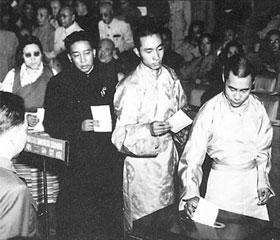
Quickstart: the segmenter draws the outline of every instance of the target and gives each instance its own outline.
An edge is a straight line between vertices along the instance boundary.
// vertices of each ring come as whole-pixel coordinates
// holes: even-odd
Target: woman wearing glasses
[[[10,92],[20,96],[24,99],[25,109],[28,112],[37,112],[37,109],[43,107],[46,88],[48,82],[53,75],[52,70],[48,66],[43,63],[43,53],[42,46],[39,40],[35,36],[31,36],[26,39],[19,45],[18,52],[18,59],[15,68],[9,71],[4,80],[1,86],[2,91]],[[38,120],[34,115],[30,115],[27,119],[29,126],[34,127]]]

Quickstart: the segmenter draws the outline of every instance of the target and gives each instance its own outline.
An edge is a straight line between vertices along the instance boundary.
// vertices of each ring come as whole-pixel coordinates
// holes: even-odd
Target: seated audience
[[[86,31],[87,31],[91,34],[92,40],[94,46],[97,47],[99,41],[98,24],[99,19],[93,14],[92,14],[89,2],[88,0],[75,0],[76,20],[79,26]]]
[[[169,21],[168,26],[172,33],[172,49],[182,55],[183,55],[183,52],[180,52],[180,47],[183,43],[188,37],[189,28],[191,24],[192,15],[191,0],[184,0],[179,1],[169,0],[170,12],[170,17]]]
[[[48,66],[43,63],[43,51],[42,46],[39,40],[35,37],[31,36],[21,43],[19,47],[18,56],[18,61],[15,68],[9,71],[5,78],[1,87],[2,91],[10,92],[20,96],[24,99],[25,111],[36,112],[38,108],[44,107],[44,101],[47,84],[53,74],[52,70]],[[33,127],[37,123],[37,119],[34,115],[30,115],[28,119],[28,124]]]
[[[26,141],[26,130],[27,126],[24,117],[25,112],[23,98],[7,92],[0,92],[0,146],[1,144],[0,153],[0,200],[0,239],[9,239],[15,237],[35,237],[37,234],[37,207],[35,202],[33,199],[27,186],[17,175],[11,159],[19,154],[24,148]]]
[[[134,45],[133,41],[133,37],[131,28],[129,24],[122,20],[120,20],[114,17],[114,13],[112,4],[107,3],[102,3],[100,6],[100,15],[102,16],[102,20],[100,20],[98,25],[99,29],[100,39],[108,38],[112,40],[114,42],[117,52],[120,53],[126,50],[132,49]]]
[[[61,22],[61,27],[59,27],[55,30],[54,47],[54,55],[48,56],[49,58],[54,57],[65,50],[65,46],[64,41],[67,36],[74,32],[83,30],[77,23],[75,20],[75,12],[72,6],[62,6],[59,13],[59,18]]]
[[[126,22],[130,24],[131,28],[134,29],[139,21],[141,17],[141,13],[139,9],[132,3],[132,0],[120,0],[119,3],[119,7],[116,12],[116,18],[117,18]]]
[[[203,33],[205,34],[202,34],[198,44],[199,46],[200,56],[192,60],[189,64],[187,63],[180,71],[182,76],[182,80],[192,82],[198,84],[208,84],[209,82],[208,76],[210,71],[212,70],[216,61],[216,55],[214,50],[214,46],[213,39],[211,35],[207,33]]]
[[[225,28],[222,41],[221,44],[220,42],[217,48],[217,55],[220,55],[223,51],[226,45],[230,42],[237,39],[238,35],[236,31],[233,27],[229,27]]]
[[[47,5],[42,5],[38,7],[37,12],[37,22],[38,26],[33,30],[32,35],[38,38],[40,41],[42,45],[44,53],[53,51],[54,47],[54,29],[49,22],[51,14],[50,9]]]
[[[224,81],[223,76],[224,66],[230,57],[237,54],[243,55],[243,48],[241,44],[237,41],[231,41],[226,44],[217,60],[212,69],[208,74],[209,86],[201,98],[201,102],[204,103],[222,91],[224,87]]]
[[[50,23],[55,29],[59,27],[60,26],[59,23],[59,12],[62,5],[61,1],[59,0],[50,0],[49,2],[52,12],[50,20]]]
[[[17,38],[14,32],[9,31],[1,29],[1,25],[0,28],[0,86],[4,78],[10,69],[11,70],[14,66],[15,62],[16,50],[18,46],[19,43]]]
[[[105,39],[100,40],[99,46],[98,47],[97,54],[96,67],[98,68],[99,78],[103,84],[103,87],[102,92],[105,98],[105,93],[107,93],[107,97],[109,96],[112,100],[114,95],[116,86],[119,80],[121,80],[124,76],[123,72],[121,74],[120,66],[118,62],[114,57],[115,53],[115,47],[113,41],[105,38]]]
[[[198,46],[199,40],[201,36],[204,32],[204,23],[201,21],[193,21],[190,26],[188,35],[187,37],[182,44],[178,47],[177,52],[181,54],[182,54],[183,58],[184,56],[185,62],[189,62],[196,58],[200,56],[199,48]]]
[[[179,209],[184,210],[191,219],[198,204],[200,195],[199,188],[203,176],[202,167],[206,153],[213,159],[212,168],[208,180],[205,198],[220,209],[269,221],[269,217],[266,205],[269,198],[274,195],[269,182],[269,174],[271,167],[271,146],[273,131],[269,118],[264,107],[257,97],[250,94],[254,77],[253,67],[247,59],[239,55],[235,55],[230,58],[224,69],[224,76],[225,82],[224,91],[211,99],[200,109],[193,124],[191,134],[180,160],[178,170],[182,186],[182,197],[180,203]]]
[[[272,30],[267,33],[262,46],[259,53],[261,62],[262,64],[263,70],[265,70],[273,72],[279,72],[280,68],[280,31],[278,30]]]
[[[174,69],[177,74],[180,74],[180,69],[184,64],[184,59],[182,56],[171,49],[172,41],[172,32],[167,28],[163,28],[161,31],[161,35],[164,47],[164,54],[163,58],[162,63]]]
[[[23,27],[29,29],[29,30],[31,33],[36,23],[36,19],[35,8],[34,4],[32,0],[25,0],[23,3],[21,14],[22,16],[22,21]]]

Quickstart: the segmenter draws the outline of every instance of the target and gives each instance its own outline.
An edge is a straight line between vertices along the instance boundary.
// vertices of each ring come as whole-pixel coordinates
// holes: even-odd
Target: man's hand
[[[257,204],[260,205],[265,205],[267,202],[271,193],[272,192],[268,189],[270,188],[265,187],[265,188],[258,189],[258,196],[259,200]]]
[[[28,126],[32,127],[36,127],[35,126],[39,121],[39,120],[36,116],[31,114],[27,114],[26,120],[27,119]]]
[[[91,119],[86,119],[88,120],[84,120],[82,123],[81,128],[82,131],[86,131],[86,132],[90,131],[94,131],[94,127],[96,126],[97,128],[99,125],[99,121]]]
[[[160,121],[155,121],[150,124],[150,129],[152,137],[153,136],[160,136],[168,132],[171,128],[170,124],[168,122]]]
[[[188,217],[191,218],[192,218],[195,211],[198,205],[199,199],[200,198],[196,196],[194,197],[186,200],[182,200],[186,202],[184,206],[184,210]]]

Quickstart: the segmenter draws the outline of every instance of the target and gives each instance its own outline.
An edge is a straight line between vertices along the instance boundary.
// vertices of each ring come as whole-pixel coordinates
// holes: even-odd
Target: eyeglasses
[[[276,44],[274,43],[279,44],[280,40],[278,39],[274,39],[276,40],[269,40],[271,41],[268,43],[272,44]]]
[[[33,51],[33,56],[37,57],[41,55],[40,51],[35,51],[34,53]],[[26,58],[30,58],[32,55],[32,53],[24,53],[24,55]]]

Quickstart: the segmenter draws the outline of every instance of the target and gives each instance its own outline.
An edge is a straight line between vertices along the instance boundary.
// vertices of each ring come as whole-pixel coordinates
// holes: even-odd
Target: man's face
[[[113,43],[112,43],[108,41],[101,41],[100,45],[98,49],[98,58],[100,62],[106,63],[110,62],[113,58],[114,48]]]
[[[141,37],[140,40],[140,48],[139,50],[135,50],[136,55],[138,55],[141,59],[144,65],[148,67],[153,70],[159,70],[162,66],[162,61],[164,53],[164,47],[161,38],[159,34],[154,34],[149,36]]]
[[[280,36],[277,34],[273,34],[270,36],[269,43],[270,47],[272,51],[272,52],[277,53],[279,51],[280,45]]]
[[[100,10],[100,14],[104,23],[106,24],[110,24],[112,22],[113,18],[113,11],[110,7],[106,5],[106,6],[101,7]]]
[[[252,79],[251,75],[247,75],[249,76],[242,78],[238,78],[240,77],[236,76],[230,71],[229,77],[226,81],[225,84],[225,88],[224,92],[226,97],[230,103],[232,107],[236,108],[241,106],[248,98],[250,94],[252,83]]]
[[[232,46],[228,49],[227,58],[231,58],[230,57],[239,53],[239,50],[237,46]]]
[[[61,7],[60,4],[60,2],[58,1],[51,1],[50,4],[50,8],[51,6],[53,16],[57,16]]]
[[[63,8],[60,13],[60,18],[61,24],[64,28],[68,28],[70,26],[74,23],[75,18],[74,14],[72,14],[70,10],[66,8]]]
[[[199,47],[200,51],[203,56],[208,56],[211,52],[212,48],[212,44],[209,38],[208,37],[204,37],[201,42]]]
[[[78,16],[83,16],[86,8],[85,4],[79,1],[76,1],[75,8],[76,12]]]
[[[39,26],[43,26],[47,23],[49,19],[49,15],[47,9],[39,8],[37,11],[37,21]]]
[[[78,41],[71,45],[70,52],[72,52],[68,56],[70,60],[81,72],[86,73],[86,74],[90,72],[93,66],[94,58],[94,52],[89,42],[87,41]]]

